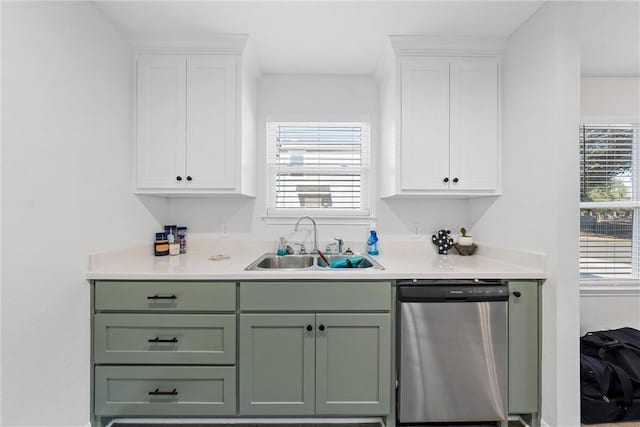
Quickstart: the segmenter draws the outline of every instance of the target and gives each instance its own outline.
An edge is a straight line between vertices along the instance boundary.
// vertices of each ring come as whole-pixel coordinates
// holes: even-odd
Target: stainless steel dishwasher
[[[503,421],[507,419],[507,381],[508,289],[506,283],[496,280],[415,280],[397,282],[398,318],[398,419],[401,424],[430,423],[463,423]]]

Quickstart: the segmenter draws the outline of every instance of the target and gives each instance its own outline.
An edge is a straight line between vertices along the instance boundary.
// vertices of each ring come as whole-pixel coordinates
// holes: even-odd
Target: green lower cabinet
[[[509,289],[510,293],[509,308],[509,413],[515,414],[539,413],[539,362],[540,358],[539,335],[539,287],[537,282],[509,282]]]
[[[315,413],[325,415],[385,415],[389,413],[390,386],[390,314],[316,314],[316,402]]]
[[[317,314],[240,314],[239,397],[241,415],[289,416],[304,415],[385,415],[389,413],[390,385],[390,314]]]
[[[148,417],[169,416],[201,416],[234,415],[236,406],[235,367],[192,367],[158,366],[95,366],[95,414],[99,416],[144,416]]]
[[[240,414],[245,415],[285,416],[290,415],[310,415],[314,414],[315,314],[240,314],[239,383]]]

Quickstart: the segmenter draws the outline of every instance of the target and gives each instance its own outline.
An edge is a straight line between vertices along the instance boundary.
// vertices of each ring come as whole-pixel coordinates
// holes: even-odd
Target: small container
[[[286,241],[285,237],[279,237],[279,241],[277,253],[278,256],[282,256],[287,255],[286,245]]]
[[[154,250],[154,256],[164,256],[169,255],[170,250],[168,241],[165,233],[155,233]]]
[[[379,239],[375,230],[375,223],[371,223],[370,232],[369,236],[367,240],[367,253],[374,256],[379,255]]]
[[[177,233],[177,226],[175,225],[165,225],[164,227],[164,231],[168,239],[171,239],[171,235],[173,235],[175,240],[175,237]]]
[[[182,227],[177,227],[177,241],[179,245],[180,249],[179,252],[182,254],[186,253],[186,241],[187,227],[185,226],[180,226]]]
[[[169,255],[174,256],[179,255],[180,253],[180,244],[178,243],[169,243]]]

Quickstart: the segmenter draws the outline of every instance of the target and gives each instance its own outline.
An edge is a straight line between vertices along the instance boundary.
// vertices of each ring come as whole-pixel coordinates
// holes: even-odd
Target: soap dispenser
[[[378,243],[379,239],[376,232],[375,227],[375,223],[372,223],[370,229],[369,238],[368,236],[367,245],[367,253],[370,255],[379,255],[379,248]]]

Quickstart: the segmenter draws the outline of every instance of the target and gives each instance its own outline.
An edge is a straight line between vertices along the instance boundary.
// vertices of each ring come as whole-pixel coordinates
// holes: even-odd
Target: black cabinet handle
[[[448,183],[449,182],[449,178],[447,177],[446,176],[443,180],[444,183]]]
[[[324,331],[325,330],[325,326],[321,324],[320,326],[319,324],[319,329],[320,331]]]
[[[177,298],[178,297],[174,294],[175,295],[166,296],[162,296],[155,294],[157,295],[149,296],[146,298],[149,300],[176,300]]]
[[[177,176],[176,179],[178,182],[182,181],[182,177],[181,176]]]
[[[312,325],[307,325],[306,328],[307,331],[312,331],[313,329]]]
[[[519,291],[514,291],[513,294],[516,298],[520,298],[521,296],[521,292]]]
[[[192,181],[192,177],[190,176],[188,176],[186,177],[187,181]]]
[[[159,388],[157,388],[153,391],[148,392],[148,395],[155,396],[161,396],[165,395],[170,396],[177,396],[178,394],[177,389],[174,388],[172,391],[160,391]]]
[[[149,343],[178,343],[178,339],[176,337],[169,339],[161,339],[158,337],[151,339],[148,340]]]
[[[456,176],[453,180],[454,183],[458,183],[459,181],[459,180]]]

